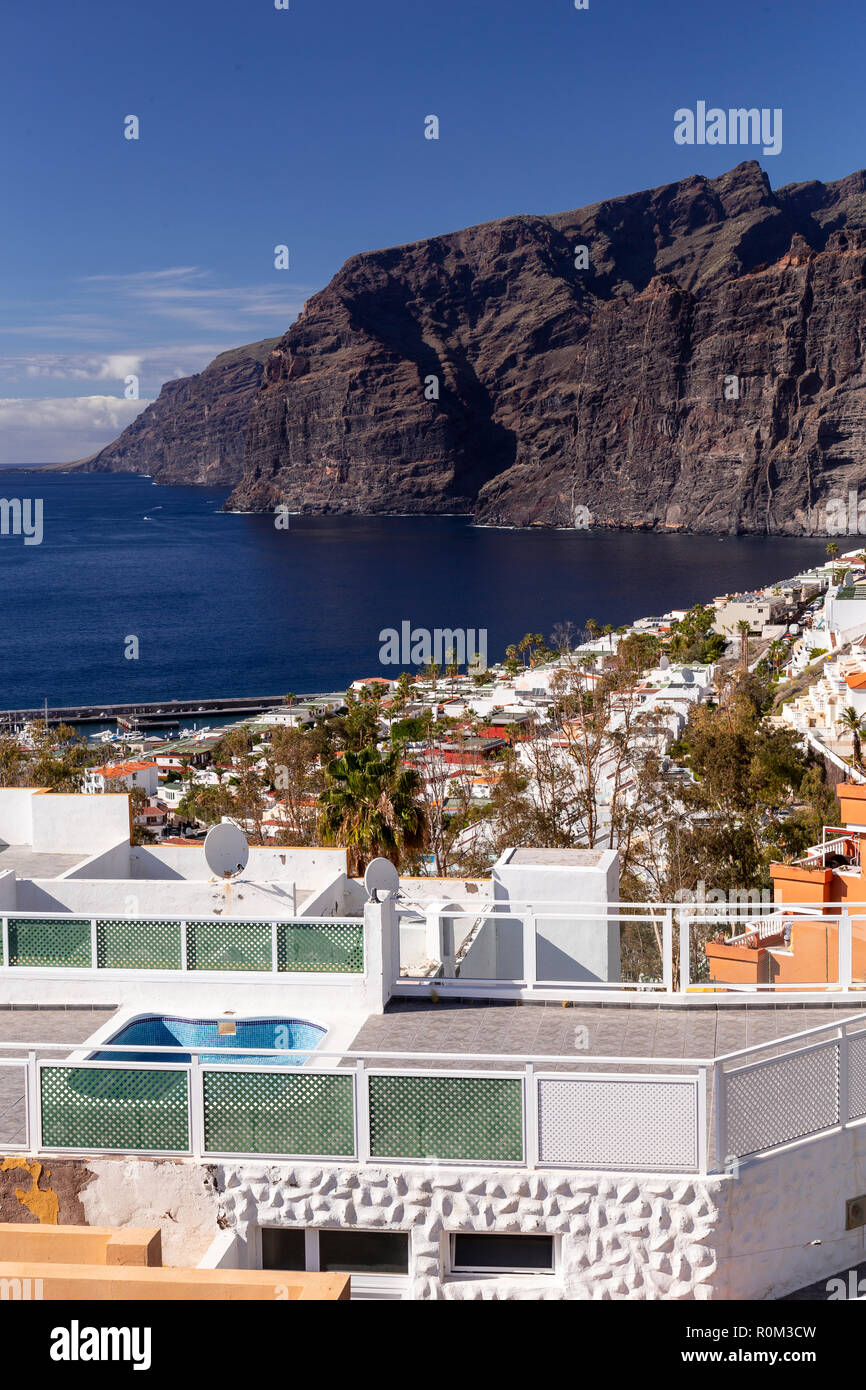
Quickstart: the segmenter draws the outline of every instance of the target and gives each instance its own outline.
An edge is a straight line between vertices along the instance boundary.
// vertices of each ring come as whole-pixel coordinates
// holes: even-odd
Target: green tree
[[[862,756],[861,737],[864,731],[863,721],[854,708],[850,706],[844,709],[838,721],[839,725],[845,733],[850,733],[853,741],[853,761],[855,766],[861,766]]]
[[[357,751],[347,751],[325,768],[325,788],[319,798],[320,806],[319,829],[325,843],[346,846],[349,875],[362,874],[369,860],[378,856],[389,858],[398,868],[405,852],[418,849],[423,843],[423,815],[419,797],[420,779],[416,770],[401,767],[401,749],[395,748],[383,753],[371,745]]]

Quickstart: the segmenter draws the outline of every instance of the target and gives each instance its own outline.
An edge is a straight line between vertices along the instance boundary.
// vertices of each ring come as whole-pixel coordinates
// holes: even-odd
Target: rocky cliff
[[[159,483],[234,484],[242,477],[243,450],[249,411],[262,379],[263,365],[279,340],[269,339],[220,354],[200,374],[168,381],[162,388],[157,399],[147,406],[113,443],[87,459],[65,466],[65,471],[149,473]]]
[[[866,482],[866,381],[862,366],[866,318],[866,174],[772,190],[760,166],[749,161],[713,181],[700,176],[556,216],[519,216],[351,259],[269,352],[259,390],[253,391],[242,473],[228,505],[242,510],[287,506],[309,512],[470,512],[486,523],[568,525],[590,516],[595,524],[709,531],[821,531],[826,501]],[[196,481],[202,466],[183,461],[184,423],[169,400],[146,446],[168,474]],[[147,413],[96,459],[143,456],[123,443]],[[239,438],[241,402],[234,400],[232,436]]]
[[[552,217],[519,216],[413,245],[354,257],[314,299],[272,353],[252,409],[242,479],[229,505],[265,508],[280,502],[308,511],[469,511],[489,523],[569,525],[587,509],[597,525],[681,527],[712,532],[820,529],[820,501],[866,478],[866,381],[861,364],[866,322],[866,175],[772,190],[759,165],[750,162],[713,181],[700,177]],[[439,399],[425,398],[437,378]]]

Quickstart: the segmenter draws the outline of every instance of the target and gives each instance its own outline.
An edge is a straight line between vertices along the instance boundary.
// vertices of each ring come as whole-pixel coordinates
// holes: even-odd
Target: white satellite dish
[[[399,887],[399,875],[395,866],[387,859],[383,857],[377,857],[368,864],[364,876],[364,884],[371,901],[378,901],[377,893],[382,892],[389,894],[397,893]]]
[[[670,662],[668,656],[663,654],[660,659],[658,664],[660,670],[668,670],[670,666]]]
[[[846,571],[843,578],[841,587],[848,588],[853,585],[853,576],[851,571]]]
[[[245,836],[239,827],[230,822],[222,822],[211,827],[206,836],[204,843],[204,851],[207,865],[216,876],[225,879],[231,879],[243,872],[249,860],[249,847]]]

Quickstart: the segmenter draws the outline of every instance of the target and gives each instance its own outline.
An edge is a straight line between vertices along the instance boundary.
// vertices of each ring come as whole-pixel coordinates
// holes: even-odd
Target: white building
[[[84,792],[88,794],[123,791],[129,791],[135,788],[141,788],[151,797],[157,792],[159,770],[155,761],[130,761],[104,765],[86,770],[84,780]]]

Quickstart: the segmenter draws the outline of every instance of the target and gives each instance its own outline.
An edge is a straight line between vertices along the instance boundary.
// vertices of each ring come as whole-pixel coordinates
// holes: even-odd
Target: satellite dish
[[[222,822],[211,827],[205,838],[204,851],[207,865],[216,876],[225,879],[236,878],[245,868],[249,858],[249,849],[245,835],[239,827],[230,822]]]
[[[853,576],[851,571],[846,571],[842,580],[842,587],[847,588],[853,586]]]
[[[681,673],[683,682],[687,684],[693,683],[695,678],[692,670],[688,668],[684,668]]]
[[[395,893],[399,888],[399,875],[395,866],[387,859],[383,857],[377,857],[370,862],[366,869],[364,876],[364,884],[371,901],[378,901],[377,892],[383,892],[390,894]]]
[[[666,655],[662,655],[659,661],[658,665],[660,670],[668,670],[670,666],[670,662],[668,657]]]

